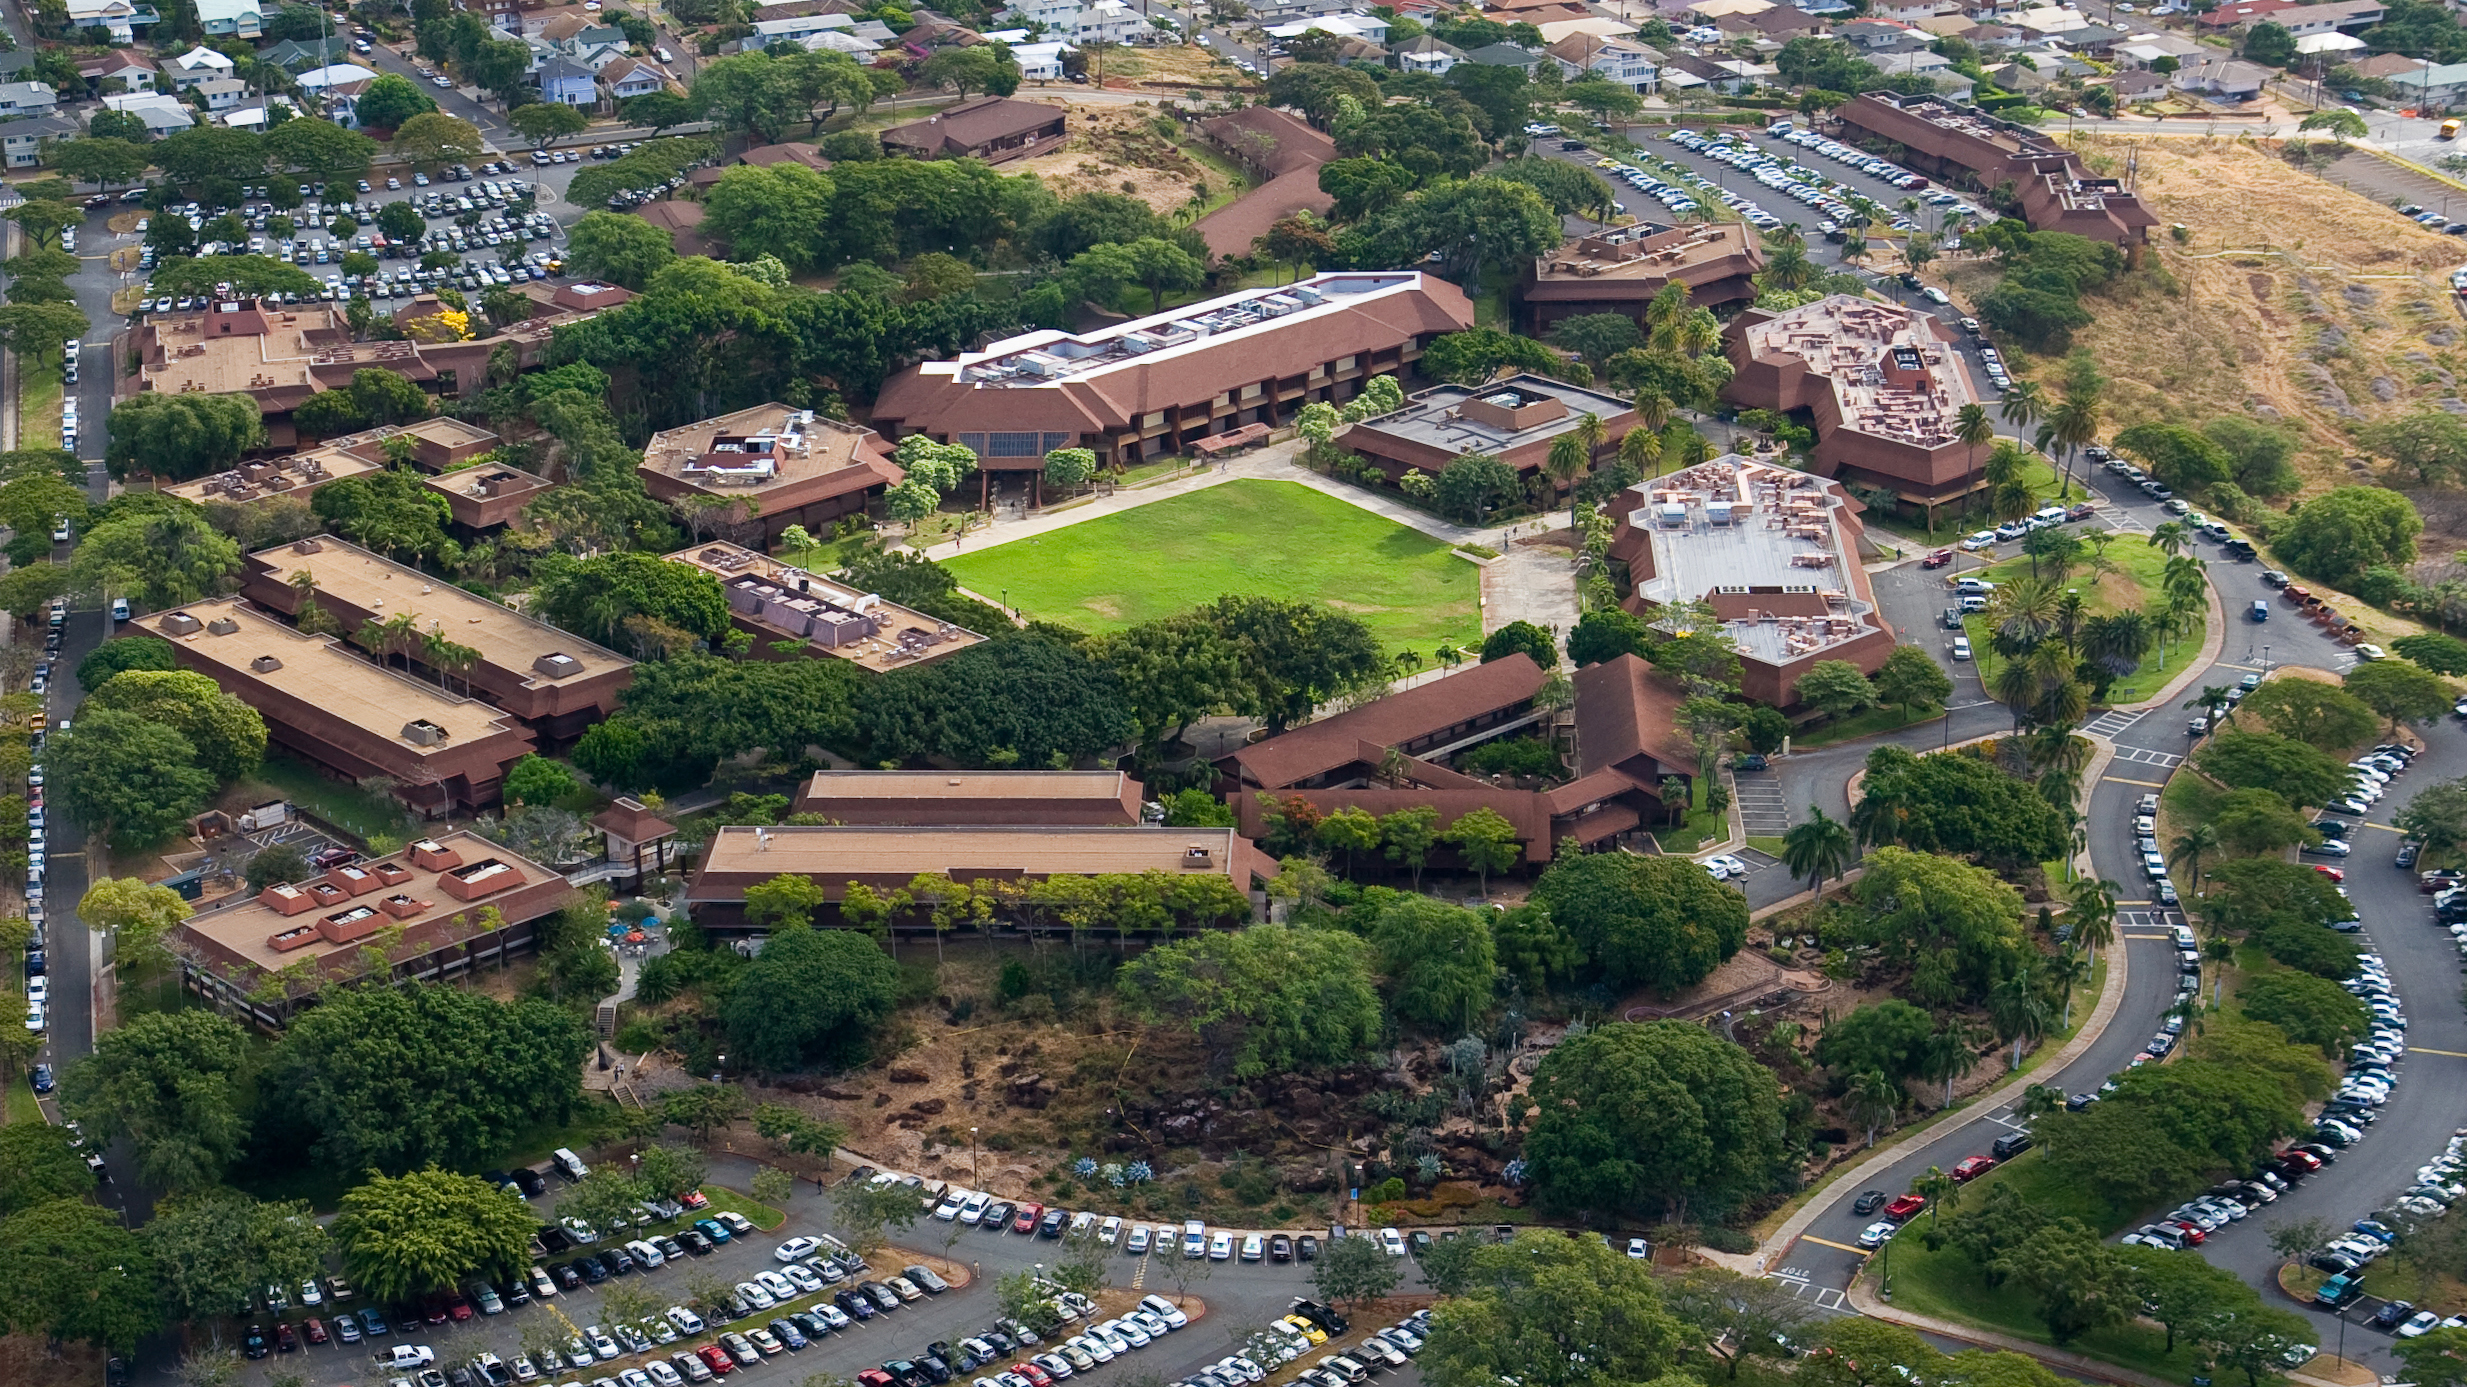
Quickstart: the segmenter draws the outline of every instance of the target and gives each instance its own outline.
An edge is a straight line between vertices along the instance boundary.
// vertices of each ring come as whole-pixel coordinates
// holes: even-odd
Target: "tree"
[[[2438,675],[2408,662],[2381,660],[2359,664],[2348,672],[2343,685],[2346,692],[2387,720],[2392,733],[2403,723],[2424,723],[2449,710],[2456,697],[2452,686]]]
[[[739,1089],[715,1083],[699,1085],[691,1089],[669,1093],[663,1102],[662,1115],[667,1124],[685,1127],[695,1132],[697,1140],[707,1143],[713,1129],[730,1125],[747,1111],[746,1099]]]
[[[433,109],[411,115],[395,128],[393,143],[395,152],[415,169],[429,171],[478,158],[486,144],[474,123]],[[390,204],[380,209],[379,224],[392,239],[396,231],[384,226],[391,207],[399,205],[410,211],[409,203]],[[402,239],[415,239],[417,230]]]
[[[1854,663],[1842,660],[1820,660],[1812,664],[1799,678],[1796,687],[1798,698],[1830,718],[1838,719],[1860,712],[1876,703],[1875,689]]]
[[[672,1143],[659,1143],[643,1147],[635,1174],[644,1194],[652,1198],[675,1199],[701,1186],[706,1177],[706,1159],[703,1153],[691,1147]],[[827,1155],[835,1141],[818,1149]],[[815,1124],[821,1128],[832,1124]]]
[[[1529,1387],[1606,1387],[1615,1383],[1675,1383],[1685,1378],[1666,1376],[1679,1359],[1686,1329],[1668,1308],[1649,1268],[1616,1252],[1598,1238],[1571,1239],[1541,1232],[1524,1232],[1510,1242],[1482,1246],[1472,1255],[1466,1295],[1438,1303],[1417,1368],[1434,1387],[1477,1387],[1512,1375]]]
[[[1703,1350],[1727,1365],[1726,1380],[1736,1381],[1743,1361],[1750,1358],[1779,1360],[1793,1354],[1792,1340],[1819,1315],[1814,1306],[1776,1279],[1746,1277],[1722,1268],[1707,1266],[1692,1270],[1676,1284],[1665,1286],[1664,1294],[1672,1313],[1701,1336]]]
[[[2277,1025],[2293,1042],[2316,1045],[2326,1057],[2336,1059],[2344,1054],[2350,1042],[2370,1032],[2371,1018],[2362,1002],[2333,981],[2290,969],[2255,975],[2244,984],[2237,1001],[2245,1017]]]
[[[2198,887],[2203,858],[2220,847],[2223,840],[2221,829],[2215,821],[2192,823],[2169,844],[2167,856],[2169,863],[2183,871],[2189,884]]]
[[[541,149],[558,140],[581,133],[588,126],[588,118],[578,109],[559,102],[535,102],[515,109],[507,116],[508,124],[536,149]]]
[[[150,670],[169,671],[178,667],[170,642],[153,636],[139,635],[108,640],[97,646],[79,662],[75,674],[79,686],[89,691],[99,688],[112,677],[126,670]]]
[[[1370,979],[1368,942],[1343,932],[1264,925],[1232,932],[1215,932],[1162,944],[1122,965],[1115,986],[1132,1011],[1153,1022],[1170,1022],[1190,1028],[1208,1049],[1212,1065],[1242,1078],[1344,1062],[1381,1031],[1383,1013]]]
[[[845,1062],[864,1053],[867,1031],[889,1016],[897,991],[897,969],[871,940],[845,931],[817,931],[791,920],[777,928],[732,991],[723,1013],[732,1046],[750,1068],[785,1071],[823,1060]]]
[[[1537,625],[1520,620],[1507,623],[1485,637],[1481,652],[1481,662],[1486,663],[1518,653],[1526,654],[1538,666],[1546,671],[1556,668],[1559,662],[1556,644],[1550,633]]]
[[[1085,448],[1062,448],[1049,451],[1045,457],[1044,474],[1046,484],[1058,493],[1066,494],[1087,482],[1097,471],[1097,460],[1093,451]]]
[[[2202,772],[2233,788],[2268,788],[2295,806],[2326,804],[2346,787],[2351,775],[2342,764],[2316,748],[2275,734],[2229,730],[2213,735],[2191,759]]]
[[[1934,1018],[1927,1012],[1895,997],[1859,1007],[1825,1028],[1815,1052],[1816,1060],[1841,1078],[1868,1072],[1880,1073],[1895,1084],[1918,1073],[1930,1038],[1937,1030]]]
[[[767,166],[741,165],[727,170],[706,197],[705,228],[728,243],[732,255],[744,260],[763,254],[777,257],[794,273],[802,273],[821,263],[826,251],[816,238],[827,225],[835,186],[826,175],[793,162]]]
[[[618,552],[577,559],[561,555],[548,555],[534,566],[534,610],[548,621],[603,645],[637,645],[634,633],[645,618],[663,629],[682,633],[688,643],[699,642],[717,650],[732,631],[726,601],[716,577],[701,569],[639,552]]]
[[[91,137],[56,143],[45,152],[51,166],[60,173],[77,181],[96,183],[107,190],[111,184],[131,182],[140,176],[152,160],[145,149],[127,139]]]
[[[62,1128],[46,1123],[23,1122],[0,1127],[0,1221],[51,1200],[80,1200],[92,1192],[96,1180],[76,1148],[69,1145],[71,1134]]]
[[[1369,1237],[1348,1237],[1327,1243],[1312,1271],[1312,1284],[1324,1302],[1337,1305],[1361,1305],[1384,1298],[1401,1283],[1401,1271],[1396,1260]]]
[[[395,130],[413,117],[437,110],[436,103],[405,77],[386,72],[373,79],[356,100],[355,112],[361,125],[372,129]]]
[[[1670,993],[1702,980],[1744,944],[1748,919],[1745,898],[1711,879],[1692,862],[1677,858],[1601,854],[1558,857],[1537,882],[1531,896],[1580,946],[1610,986],[1619,990],[1642,984]]]
[[[898,1184],[878,1185],[869,1181],[842,1181],[832,1193],[832,1226],[842,1241],[861,1255],[867,1255],[883,1246],[886,1225],[905,1229],[913,1225],[920,1212],[920,1200],[910,1190]]]
[[[510,803],[540,805],[552,804],[577,787],[571,771],[561,763],[535,755],[526,755],[509,767],[504,777],[504,796]]]
[[[247,1126],[236,1089],[248,1056],[248,1038],[234,1023],[204,1011],[143,1014],[98,1037],[93,1053],[69,1066],[61,1079],[61,1105],[104,1143],[127,1140],[136,1151],[139,1169],[149,1186],[187,1190],[215,1183],[245,1144]]]
[[[560,1217],[576,1217],[600,1230],[610,1229],[615,1220],[631,1218],[634,1206],[643,1200],[643,1192],[636,1178],[605,1163],[558,1196],[556,1210]]]
[[[1433,498],[1444,515],[1465,523],[1481,525],[1491,510],[1514,501],[1520,493],[1514,469],[1496,459],[1474,455],[1456,457],[1441,469],[1435,481]]]
[[[81,716],[100,711],[120,711],[174,729],[190,743],[200,767],[225,783],[254,772],[263,760],[267,735],[262,717],[254,708],[222,690],[210,677],[190,671],[130,670],[115,676],[92,694]]]
[[[2416,539],[2424,525],[2413,504],[2398,493],[2377,487],[2339,486],[2307,502],[2272,537],[2272,548],[2292,569],[2323,582],[2344,586],[2370,567],[2381,565],[2402,568],[2416,560]]]
[[[2005,773],[1979,756],[1962,753],[1917,756],[1902,748],[1886,746],[1869,754],[1863,797],[1853,810],[1850,823],[1864,845],[1898,844],[1925,852],[1973,856],[1990,867],[2011,868],[2050,860],[2064,853],[2067,837],[2062,820],[2033,785]]]
[[[2467,642],[2442,633],[2422,633],[2398,638],[2392,642],[2392,650],[2403,658],[2439,674],[2451,676],[2467,676]]]
[[[2357,745],[2372,735],[2376,726],[2376,712],[2341,687],[2311,679],[2283,677],[2266,681],[2237,705],[2238,718],[2255,718],[2272,732],[2305,743],[2324,752],[2337,753]]]
[[[328,1248],[327,1233],[305,1202],[262,1202],[226,1188],[210,1188],[165,1199],[140,1233],[153,1257],[169,1306],[179,1318],[193,1322],[217,1320],[270,1285],[292,1286],[323,1272]]]
[[[2396,815],[2393,823],[2403,832],[2421,842],[2433,853],[2447,853],[2467,843],[2467,780],[2452,780],[2426,787],[2414,796]]]
[[[1896,646],[1872,678],[1876,699],[1908,714],[1912,708],[1927,705],[1942,705],[1952,694],[1953,682],[1927,653],[1914,646]]]
[[[1567,656],[1578,668],[1614,659],[1623,654],[1645,655],[1654,643],[1653,633],[1642,619],[1618,607],[1604,607],[1583,613],[1568,635]]]
[[[1808,877],[1811,891],[1821,895],[1826,880],[1842,875],[1857,858],[1853,836],[1846,825],[1825,815],[1819,807],[1810,805],[1810,819],[1792,827],[1784,833],[1782,859],[1786,869],[1795,877]]]
[[[2292,43],[2285,42],[2288,30],[2266,21],[2248,33],[2245,49],[2247,58],[2275,66],[2284,66],[2295,57]],[[2319,111],[2305,116],[2299,123],[2299,131],[2327,130],[2340,141],[2367,138],[2369,130],[2364,120],[2352,110],[2339,108]]]
[[[570,230],[567,260],[574,273],[608,281],[637,291],[645,287],[653,276],[676,259],[671,236],[638,217],[600,211],[586,212]]]
[[[124,1226],[117,1212],[82,1201],[54,1200],[28,1209],[0,1223],[0,1321],[15,1333],[44,1335],[55,1342],[80,1341],[125,1355],[161,1324],[160,1292],[151,1259],[137,1234]]]
[[[197,392],[143,392],[122,401],[113,408],[108,422],[106,461],[115,480],[128,477],[132,462],[164,480],[183,481],[231,469],[243,453],[263,445],[266,435],[256,402],[246,395]]]
[[[129,714],[105,711],[80,716],[71,732],[54,734],[48,753],[49,784],[63,811],[75,821],[108,835],[117,845],[134,846],[157,842],[202,809],[215,788],[215,777],[200,767],[194,746],[173,728]]]
[[[1483,913],[1418,896],[1401,896],[1385,903],[1373,919],[1370,932],[1397,1016],[1435,1028],[1470,1027],[1471,1020],[1490,998],[1498,970],[1494,939]]]
[[[263,146],[270,163],[313,181],[348,182],[366,174],[376,151],[376,140],[321,119],[303,117],[273,126],[263,138]]]
[[[84,338],[93,326],[84,311],[73,303],[21,302],[0,307],[0,336],[12,350],[31,359],[48,360],[63,355],[63,342]]]
[[[1779,1093],[1768,1073],[1741,1048],[1699,1027],[1677,1022],[1605,1024],[1555,1048],[1543,1059],[1531,1086],[1539,1112],[1525,1144],[1529,1175],[1539,1206],[1557,1213],[1659,1210],[1676,1221],[1693,1205],[1715,1213],[1770,1189],[1785,1163]]]
[[[1563,319],[1551,328],[1551,343],[1580,356],[1599,373],[1612,355],[1644,346],[1644,338],[1635,320],[1627,314],[1611,312],[1577,315]],[[1568,168],[1573,166],[1551,162],[1553,167]]]
[[[267,1097],[267,1120],[281,1122],[324,1163],[402,1173],[433,1160],[478,1165],[500,1154],[512,1133],[535,1122],[567,1120],[579,1102],[579,1074],[592,1042],[572,1010],[538,998],[504,1003],[458,988],[409,982],[396,988],[358,988],[335,993],[294,1020],[261,1077],[259,1091]]]
[[[376,1175],[346,1192],[330,1231],[348,1275],[363,1293],[380,1302],[400,1302],[456,1285],[475,1272],[500,1285],[523,1272],[528,1263],[528,1245],[538,1226],[530,1209],[481,1178],[444,1171],[432,1165],[398,1177]]]
[[[2215,829],[2215,844],[2246,855],[2271,852],[2306,841],[2312,836],[2303,816],[2274,793],[2259,788],[2232,791],[2222,799],[2208,824],[2194,826],[2178,839],[2179,846],[2205,828]]]
[[[2125,1321],[2136,1312],[2136,1279],[2114,1250],[2068,1219],[2047,1225],[2014,1254],[2015,1282],[2039,1300],[2039,1312],[2053,1342],[2062,1347],[2090,1330]]]
[[[1959,1000],[1983,1001],[1997,980],[2018,968],[2026,955],[2020,926],[2021,903],[2018,893],[1986,871],[1956,859],[1891,846],[1879,848],[1869,859],[1852,897],[1870,912],[1863,938],[1882,949],[1886,958],[1913,965],[1912,994],[1925,1005],[1943,1006]]]

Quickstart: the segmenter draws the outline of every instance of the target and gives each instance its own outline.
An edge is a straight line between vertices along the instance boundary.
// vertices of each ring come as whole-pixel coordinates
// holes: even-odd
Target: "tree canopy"
[[[793,1070],[818,1062],[846,1063],[864,1056],[869,1031],[889,1016],[897,991],[897,969],[871,938],[848,930],[816,930],[798,921],[773,930],[730,994],[723,1013],[732,1049],[747,1064],[758,1069]]]
[[[1379,1035],[1384,1018],[1370,972],[1370,944],[1343,931],[1260,924],[1242,930],[1211,932],[1162,944],[1124,964],[1117,974],[1117,989],[1133,1010],[1153,1022],[1186,1026],[1206,1044],[1213,1064],[1239,1078],[1335,1065],[1355,1057]]]
[[[1606,1024],[1562,1043],[1545,1056],[1530,1087],[1539,1111],[1525,1143],[1528,1172],[1538,1205],[1556,1213],[1659,1213],[1674,1219],[1719,1213],[1771,1188],[1786,1166],[1780,1093],[1770,1074],[1742,1049],[1697,1025],[1669,1022]]]

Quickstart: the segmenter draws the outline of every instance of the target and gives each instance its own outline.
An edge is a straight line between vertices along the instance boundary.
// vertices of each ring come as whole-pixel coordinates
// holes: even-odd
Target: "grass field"
[[[2157,603],[2167,555],[2138,536],[2120,535],[2106,550],[2119,571],[2094,578],[2085,565],[2076,565],[2066,580],[2067,586],[2084,589],[2086,612],[2104,614]],[[2109,703],[2130,703],[2153,694],[2189,664],[2202,649],[2206,617],[2146,656],[2138,669],[2114,682],[2108,692]],[[1972,643],[1982,686],[1991,688],[2001,661],[1989,646],[1990,624],[1983,613],[1966,618],[1965,629]],[[1963,576],[1982,577],[1999,584],[2031,574],[2031,560],[2019,555],[1978,571],[1963,571]]]
[[[944,561],[967,588],[1035,616],[1099,634],[1189,610],[1229,593],[1322,603],[1361,618],[1390,653],[1412,649],[1428,660],[1440,644],[1479,645],[1479,568],[1450,554],[1448,544],[1291,481],[1239,480]]]

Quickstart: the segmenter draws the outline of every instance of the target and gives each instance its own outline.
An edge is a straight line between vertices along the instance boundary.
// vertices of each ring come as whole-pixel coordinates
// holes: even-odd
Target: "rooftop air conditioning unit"
[[[228,616],[222,616],[207,624],[206,629],[209,633],[221,636],[237,633],[240,629],[239,623]]]
[[[283,668],[282,663],[277,657],[270,655],[262,655],[253,659],[250,666],[253,671],[261,674],[270,673]]]
[[[552,679],[568,677],[582,672],[583,666],[574,656],[561,652],[551,652],[536,658],[532,666],[535,672]]]
[[[405,724],[401,734],[405,740],[422,747],[433,747],[443,744],[447,738],[443,728],[431,721],[424,719],[416,719]]]

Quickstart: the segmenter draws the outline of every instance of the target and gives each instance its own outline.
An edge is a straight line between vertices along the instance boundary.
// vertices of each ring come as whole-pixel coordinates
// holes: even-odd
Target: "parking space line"
[[[1840,1289],[1827,1288],[1819,1291],[1816,1297],[1816,1303],[1820,1308],[1829,1310],[1842,1308],[1846,1301],[1846,1292]]]
[[[1819,1237],[1811,1234],[1801,1233],[1800,1240],[1854,1253],[1863,1257],[1870,1255],[1869,1250]]]

